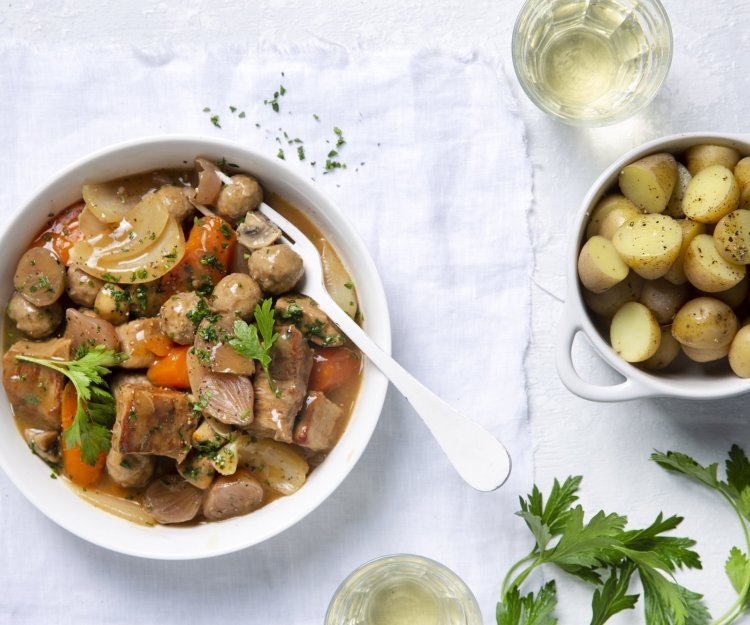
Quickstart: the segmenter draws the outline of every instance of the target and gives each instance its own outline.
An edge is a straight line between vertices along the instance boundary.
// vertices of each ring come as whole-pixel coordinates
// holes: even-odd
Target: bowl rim
[[[309,209],[317,210],[337,229],[335,235],[345,241],[356,259],[357,269],[349,263],[351,273],[367,274],[367,302],[359,301],[365,311],[363,327],[386,353],[391,354],[391,325],[386,296],[379,273],[364,241],[335,203],[317,187],[282,161],[265,155],[258,149],[229,140],[189,134],[165,134],[139,137],[106,146],[77,159],[48,178],[0,224],[0,246],[14,233],[23,230],[26,214],[35,211],[49,191],[77,173],[82,180],[86,169],[101,161],[134,151],[131,159],[137,158],[136,150],[160,148],[182,150],[187,160],[206,152],[228,152],[239,154],[267,169],[274,180],[303,195],[310,207],[294,205],[318,227]],[[362,414],[354,430],[357,436],[357,446],[347,454],[340,471],[326,476],[325,482],[316,481],[315,496],[305,494],[305,488],[300,489],[295,512],[274,521],[272,529],[258,534],[247,532],[245,537],[222,547],[205,546],[201,548],[180,544],[178,549],[153,552],[131,543],[88,533],[86,523],[78,524],[65,517],[65,513],[28,485],[36,478],[26,476],[22,466],[14,466],[0,449],[0,468],[26,499],[51,520],[78,537],[104,548],[128,555],[150,559],[187,560],[213,557],[245,549],[273,537],[300,521],[326,500],[350,473],[368,445],[381,414],[388,387],[388,379],[371,363],[365,359],[361,385],[346,428],[327,460],[334,454],[347,432],[351,431],[356,416]],[[87,507],[106,517],[112,524],[129,528],[135,536],[139,531],[170,530],[175,528],[183,534],[191,529],[177,526],[160,526],[146,528],[99,509],[79,498],[70,484],[66,488]],[[232,527],[231,531],[241,537],[236,525],[274,506],[275,500],[255,513],[194,527]],[[368,400],[365,405],[361,400],[366,381],[368,385]],[[325,462],[311,474],[317,476]],[[135,167],[134,171],[145,171],[149,169]],[[8,399],[3,396],[10,416]],[[340,248],[334,244],[334,249],[340,254]],[[295,495],[278,500],[291,500]],[[273,516],[275,509],[265,516]],[[24,443],[19,432],[18,439]]]
[[[577,274],[577,260],[589,217],[596,204],[611,187],[622,167],[636,159],[658,151],[677,153],[692,145],[710,143],[732,146],[750,154],[750,135],[741,133],[727,133],[704,131],[671,134],[643,143],[629,150],[606,168],[589,188],[582,201],[570,233],[566,258],[567,281],[566,294],[556,353],[557,369],[564,384],[574,393],[585,399],[607,402],[653,397],[668,397],[705,400],[733,397],[750,391],[750,381],[737,377],[716,378],[705,384],[686,385],[681,380],[665,378],[643,370],[621,359],[603,338],[594,323],[583,300],[581,287]],[[624,378],[624,382],[610,386],[592,384],[582,380],[572,364],[571,351],[573,339],[579,332],[583,333],[596,352],[607,364]]]

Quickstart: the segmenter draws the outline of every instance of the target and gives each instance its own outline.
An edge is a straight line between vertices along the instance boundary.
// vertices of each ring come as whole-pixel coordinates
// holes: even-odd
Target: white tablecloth
[[[502,573],[528,546],[527,531],[514,515],[517,494],[531,486],[532,467],[523,361],[529,336],[530,277],[533,265],[527,218],[531,200],[531,170],[520,119],[501,67],[472,55],[457,57],[433,51],[370,53],[326,45],[278,48],[226,47],[188,51],[183,41],[160,41],[149,47],[96,47],[90,42],[50,42],[41,50],[12,41],[0,50],[0,137],[4,138],[0,208],[6,215],[58,168],[98,147],[136,136],[159,133],[198,133],[231,138],[274,155],[282,146],[288,164],[316,178],[362,233],[381,272],[392,312],[394,355],[428,385],[505,440],[513,457],[514,473],[502,491],[478,494],[461,482],[405,401],[391,391],[371,445],[348,479],[327,502],[297,526],[255,548],[221,558],[194,562],[153,562],[113,554],[79,540],[41,516],[5,478],[0,474],[0,623],[172,623],[234,621],[284,625],[320,623],[331,594],[349,571],[370,558],[393,552],[414,552],[439,559],[462,576],[477,595],[487,622],[492,622]],[[333,126],[341,127],[347,143],[339,152],[349,168],[322,176],[320,166],[334,139]],[[304,140],[306,161],[296,160],[296,147],[275,141],[284,132]],[[279,114],[262,103],[283,85]],[[216,113],[221,129],[209,122]]]

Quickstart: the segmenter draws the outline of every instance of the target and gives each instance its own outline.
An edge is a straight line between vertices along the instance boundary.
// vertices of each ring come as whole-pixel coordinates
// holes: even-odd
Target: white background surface
[[[566,127],[544,117],[527,102],[514,83],[527,131],[530,156],[534,166],[534,207],[531,222],[536,254],[532,341],[526,363],[537,482],[546,490],[553,476],[584,473],[583,504],[628,513],[634,522],[645,523],[659,510],[686,515],[683,532],[698,539],[706,570],[682,576],[686,584],[705,593],[712,612],[718,614],[734,599],[721,569],[729,548],[740,536],[729,514],[712,496],[662,472],[647,461],[651,449],[680,449],[708,462],[721,459],[733,441],[748,447],[745,399],[699,404],[668,400],[645,401],[619,405],[593,405],[570,395],[558,381],[553,362],[553,347],[565,281],[561,260],[566,252],[568,231],[582,195],[596,176],[614,157],[640,142],[666,133],[693,130],[747,131],[745,120],[750,57],[745,52],[750,34],[746,27],[750,6],[741,0],[665,0],[675,35],[674,61],[668,80],[654,104],[630,121],[605,129],[583,130]],[[78,2],[11,2],[0,8],[0,40],[24,40],[39,47],[58,39],[98,42],[127,41],[139,47],[158,49],[169,41],[211,45],[218,40],[248,44],[270,40],[281,46],[321,42],[348,47],[380,48],[396,45],[418,49],[437,48],[462,53],[475,50],[488,59],[501,59],[510,75],[510,32],[521,0],[458,2],[349,2],[333,4],[322,0],[312,2],[202,3],[156,4],[114,3],[106,8],[93,0]],[[582,623],[589,609],[576,585],[561,583],[561,623]],[[582,370],[602,378],[596,359],[581,351]],[[138,563],[122,558],[110,575],[131,574]],[[486,562],[486,575],[499,581],[506,562]],[[619,618],[620,623],[641,623],[639,612]],[[59,532],[44,521],[39,530]],[[492,621],[486,601],[483,606],[487,623]],[[100,554],[91,549],[90,559],[93,566]],[[512,167],[514,163],[499,161],[497,168]],[[150,581],[143,580],[144,594]]]

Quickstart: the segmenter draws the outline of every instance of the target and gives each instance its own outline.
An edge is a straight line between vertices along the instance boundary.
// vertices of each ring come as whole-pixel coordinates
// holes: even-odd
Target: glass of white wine
[[[668,17],[659,0],[527,0],[518,17],[513,33],[512,52],[515,71],[521,85],[528,96],[543,111],[569,124],[588,126],[601,126],[621,121],[638,111],[653,99],[668,73],[672,55],[672,34]]]
[[[482,618],[476,599],[464,582],[447,567],[430,559],[415,555],[399,554],[376,559],[358,568],[344,580],[331,601],[325,619],[325,625],[482,625]]]

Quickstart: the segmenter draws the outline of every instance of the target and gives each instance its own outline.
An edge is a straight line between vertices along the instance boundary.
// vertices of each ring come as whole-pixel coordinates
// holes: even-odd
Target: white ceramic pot
[[[82,500],[61,480],[51,480],[49,467],[31,453],[17,429],[5,396],[0,401],[0,466],[20,491],[42,512],[55,522],[83,539],[112,550],[141,557],[164,559],[190,559],[214,556],[238,550],[262,542],[298,522],[324,501],[349,473],[363,452],[379,419],[387,388],[387,380],[371,363],[365,362],[361,388],[348,425],[339,442],[324,462],[312,472],[306,484],[294,495],[281,498],[248,515],[223,521],[186,527],[140,526],[103,511]],[[265,188],[282,196],[309,216],[338,252],[356,284],[366,331],[385,351],[390,352],[390,321],[383,287],[373,262],[363,242],[338,209],[313,185],[275,158],[269,158],[232,142],[192,136],[165,136],[134,140],[99,151],[75,163],[57,175],[1,226],[0,245],[5,260],[0,269],[0,301],[4,307],[11,296],[16,263],[34,235],[50,216],[79,199],[81,184],[160,168],[183,167],[196,156],[205,156],[213,160],[224,158],[256,176]]]
[[[590,400],[608,402],[650,397],[675,397],[707,400],[735,396],[750,391],[750,381],[736,377],[724,363],[711,366],[684,361],[664,372],[642,370],[622,360],[610,347],[608,337],[600,332],[584,303],[580,283],[577,276],[577,258],[584,240],[586,228],[591,212],[599,200],[616,186],[619,173],[625,165],[645,155],[665,151],[679,155],[692,145],[708,143],[733,146],[744,155],[750,155],[750,136],[708,133],[690,133],[667,136],[639,146],[625,154],[604,171],[587,193],[579,211],[575,228],[571,237],[566,259],[567,275],[567,294],[556,353],[556,361],[559,374],[566,387],[578,396]],[[623,382],[610,386],[593,384],[582,379],[576,371],[571,358],[571,350],[574,338],[582,331],[603,360],[624,377]]]

